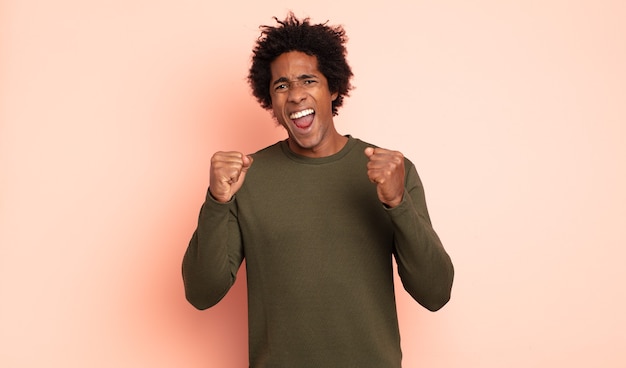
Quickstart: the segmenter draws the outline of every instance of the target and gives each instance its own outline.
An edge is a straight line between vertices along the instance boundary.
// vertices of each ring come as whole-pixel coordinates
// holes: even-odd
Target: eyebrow
[[[317,76],[309,74],[303,74],[299,76],[298,75],[297,80],[313,79],[318,77]],[[288,82],[290,81],[288,78],[284,77],[280,77],[273,82],[272,85]]]

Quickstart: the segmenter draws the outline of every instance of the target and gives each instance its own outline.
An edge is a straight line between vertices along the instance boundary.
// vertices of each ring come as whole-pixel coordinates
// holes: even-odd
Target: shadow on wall
[[[117,354],[129,357],[136,366],[167,367],[177,366],[194,367],[218,366],[224,368],[248,366],[247,323],[247,297],[245,263],[241,266],[236,282],[225,297],[216,305],[206,310],[198,311],[185,299],[181,267],[183,255],[192,233],[188,224],[175,224],[174,218],[192,219],[199,206],[182,205],[164,213],[168,216],[153,228],[164,230],[159,234],[151,235],[160,239],[151,243],[151,254],[136,254],[132,263],[140,264],[129,283],[123,286],[124,294],[117,298],[116,314],[121,322],[125,344],[116,343],[119,349],[128,349]]]
[[[248,331],[245,263],[238,273],[238,279],[225,297],[217,305],[204,311],[189,310],[192,306],[177,311],[184,319],[185,330],[190,333],[184,340],[195,340],[196,350],[192,353],[197,357],[196,361],[203,362],[214,367],[218,362],[220,367],[243,367],[248,365]]]

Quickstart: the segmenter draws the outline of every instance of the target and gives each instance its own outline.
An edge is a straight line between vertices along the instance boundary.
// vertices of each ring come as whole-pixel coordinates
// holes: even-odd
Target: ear
[[[337,98],[339,93],[337,92],[333,92],[331,95],[332,102],[333,100],[334,102]]]

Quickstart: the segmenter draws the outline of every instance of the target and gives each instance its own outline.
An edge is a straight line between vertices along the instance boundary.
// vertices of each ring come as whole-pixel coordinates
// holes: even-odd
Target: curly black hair
[[[311,24],[309,18],[298,20],[291,11],[285,20],[281,21],[275,17],[278,26],[260,26],[261,33],[253,50],[252,64],[249,70],[248,81],[252,89],[252,93],[263,108],[272,109],[272,103],[270,93],[271,73],[270,64],[283,53],[294,51],[300,51],[317,58],[318,68],[327,80],[331,93],[338,93],[338,97],[332,102],[332,114],[337,115],[339,106],[342,106],[344,97],[348,96],[352,87],[350,80],[353,74],[346,60],[347,51],[344,45],[348,39],[342,26],[330,26],[325,23],[319,24]]]

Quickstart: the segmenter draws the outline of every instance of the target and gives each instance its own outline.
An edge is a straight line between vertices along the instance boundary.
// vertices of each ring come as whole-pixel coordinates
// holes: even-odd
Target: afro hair
[[[352,87],[350,80],[353,74],[346,60],[347,51],[345,45],[348,39],[342,26],[330,26],[325,23],[321,24],[311,24],[309,18],[298,20],[291,11],[285,20],[281,21],[275,17],[278,26],[260,26],[261,33],[253,50],[252,63],[249,70],[248,81],[252,89],[252,94],[264,109],[272,109],[272,104],[270,92],[271,74],[270,64],[282,54],[293,51],[302,52],[317,58],[318,68],[327,80],[330,91],[339,95],[332,103],[332,115],[337,115],[339,106],[342,106],[344,97],[348,96]]]

